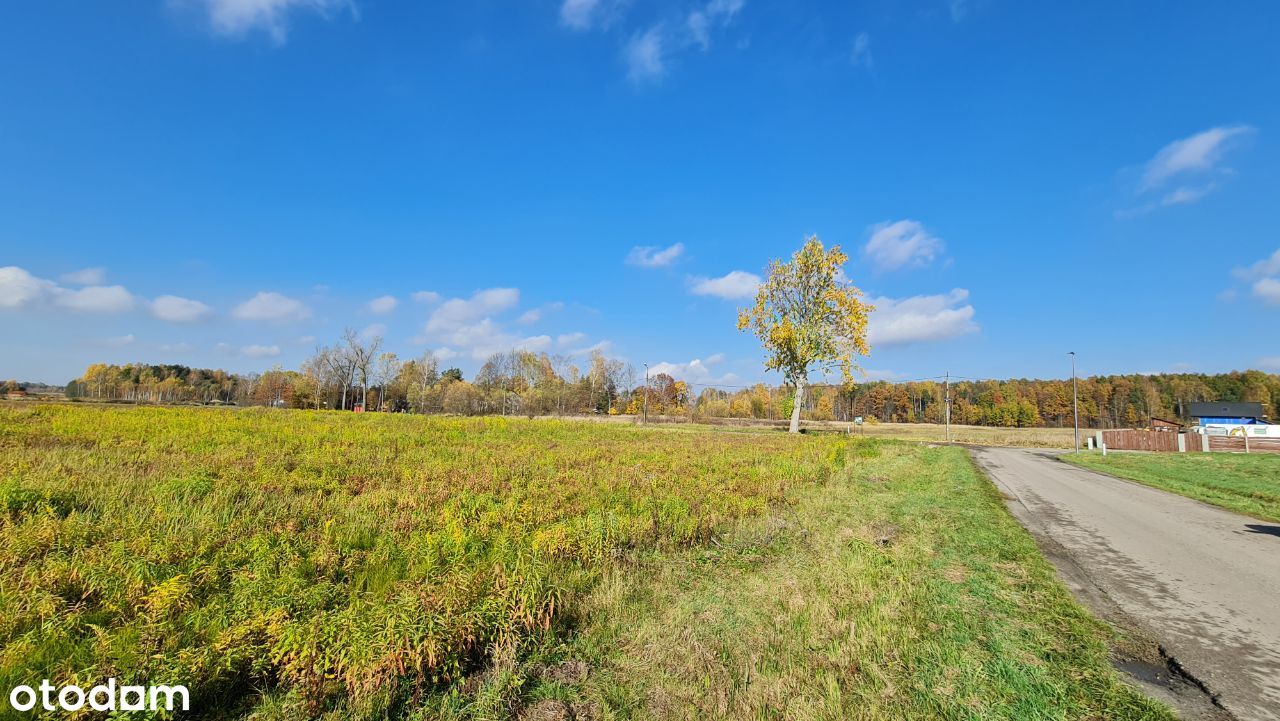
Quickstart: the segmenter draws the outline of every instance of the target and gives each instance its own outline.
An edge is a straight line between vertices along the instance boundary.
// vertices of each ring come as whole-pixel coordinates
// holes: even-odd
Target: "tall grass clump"
[[[258,410],[44,406],[0,409],[0,688],[51,681],[88,687],[112,676],[124,683],[185,683],[202,715],[243,715],[261,704],[285,704],[303,716],[382,718],[444,693],[479,668],[555,644],[573,618],[571,608],[602,572],[639,550],[686,547],[785,500],[789,485],[821,482],[843,458],[842,439],[759,434],[665,432],[601,424]]]

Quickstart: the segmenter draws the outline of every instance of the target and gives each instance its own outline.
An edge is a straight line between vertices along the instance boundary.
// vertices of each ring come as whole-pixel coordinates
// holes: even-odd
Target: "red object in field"
[[[363,404],[354,404],[353,411],[357,413],[364,413],[364,408]]]

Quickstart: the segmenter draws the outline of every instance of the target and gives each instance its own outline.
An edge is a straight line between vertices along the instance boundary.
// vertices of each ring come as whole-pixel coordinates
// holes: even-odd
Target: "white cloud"
[[[253,358],[272,357],[280,355],[282,349],[277,345],[247,345],[240,348],[240,353],[245,356]]]
[[[878,346],[889,346],[920,342],[946,340],[979,331],[979,327],[973,320],[975,313],[973,306],[967,303],[969,292],[964,289],[956,289],[947,294],[916,296],[899,299],[884,297],[875,298],[870,301],[876,308],[869,320],[868,339],[873,349]]]
[[[645,32],[634,34],[627,43],[624,49],[624,57],[628,70],[628,78],[635,83],[660,80],[666,73],[664,37],[661,25],[655,25]]]
[[[460,354],[456,351],[447,347],[441,347],[431,352],[435,357],[441,361],[447,361],[459,357]]]
[[[359,333],[359,338],[366,340],[385,336],[388,329],[387,325],[382,323],[374,323],[362,329]]]
[[[100,267],[93,267],[79,270],[61,275],[60,278],[62,282],[74,285],[101,285],[105,279],[105,270]]]
[[[683,380],[690,384],[705,385],[730,384],[739,379],[734,373],[728,373],[718,376],[714,375],[709,366],[714,365],[710,357],[706,361],[696,358],[688,362],[680,363],[660,362],[649,367],[649,375],[650,379],[660,374],[666,374],[677,380]],[[723,354],[717,354],[711,358],[718,357],[723,358]]]
[[[128,311],[134,307],[135,299],[123,286],[90,286],[73,291],[59,288],[53,297],[57,305],[77,311],[99,313],[112,313]]]
[[[573,333],[562,334],[557,337],[556,341],[559,346],[564,347],[580,342],[586,337],[584,333],[580,332],[571,332]]]
[[[590,29],[595,15],[601,4],[600,0],[564,0],[560,8],[560,20],[562,24],[576,30],[585,30]]]
[[[868,381],[895,381],[906,377],[906,374],[896,371],[884,369],[863,369],[862,374]]]
[[[349,10],[354,18],[359,16],[352,0],[199,0],[205,5],[210,23],[214,31],[221,35],[238,38],[256,30],[266,31],[275,44],[283,44],[287,38],[288,16],[293,10],[311,10],[327,19],[342,9]]]
[[[691,292],[697,295],[712,296],[728,299],[738,299],[752,297],[758,289],[761,283],[761,277],[738,269],[718,278],[695,278],[692,285]]]
[[[1233,273],[1236,277],[1245,280],[1254,280],[1269,276],[1280,275],[1280,248],[1266,258],[1262,259],[1247,267],[1234,269]]]
[[[855,39],[852,48],[850,58],[852,64],[856,67],[862,67],[870,70],[874,68],[874,59],[871,51],[870,42],[870,37],[868,33],[862,32]]]
[[[1210,183],[1202,186],[1181,186],[1171,191],[1163,196],[1160,203],[1163,206],[1168,206],[1192,203],[1197,201],[1203,198],[1212,192],[1216,187],[1216,183]]]
[[[528,325],[536,323],[542,319],[542,311],[539,309],[532,309],[525,312],[517,319],[517,323],[525,325]]]
[[[1251,283],[1251,291],[1253,296],[1260,299],[1269,304],[1280,305],[1280,249],[1269,256],[1258,261],[1249,266],[1235,268],[1232,272],[1234,276],[1241,280]],[[1234,289],[1225,292],[1230,292],[1234,298]]]
[[[961,22],[968,13],[969,9],[968,4],[968,0],[949,0],[948,7],[952,21],[957,23]]]
[[[626,263],[635,266],[650,268],[665,267],[670,265],[678,259],[684,252],[684,245],[678,242],[663,249],[657,246],[637,246],[632,248],[626,259]]]
[[[863,251],[880,270],[893,270],[908,266],[922,266],[927,264],[943,251],[944,246],[940,239],[928,233],[920,222],[908,219],[894,222],[883,222],[870,228],[871,236]]]
[[[703,362],[709,366],[719,364],[725,360],[725,355],[722,353],[716,353],[706,358]]]
[[[444,302],[429,315],[425,331],[432,333],[451,330],[493,314],[507,310],[518,304],[520,295],[517,288],[492,288],[475,292],[469,299],[454,298]]]
[[[686,25],[692,42],[698,45],[705,51],[710,48],[710,30],[715,26],[723,26],[728,25],[742,8],[745,0],[712,0],[704,6],[689,13],[686,20]]]
[[[1269,277],[1260,279],[1253,284],[1252,289],[1253,295],[1269,304],[1280,305],[1280,279]]]
[[[150,305],[151,314],[164,321],[187,323],[198,321],[206,317],[211,313],[211,309],[205,304],[198,301],[171,295],[163,295],[154,299]]]
[[[394,296],[388,295],[384,295],[371,300],[366,304],[366,308],[370,313],[377,314],[387,314],[394,310],[398,305],[398,301]]]
[[[482,360],[495,353],[514,350],[542,351],[552,347],[552,338],[547,335],[522,337],[506,331],[502,324],[491,317],[513,308],[519,303],[520,291],[514,288],[492,288],[475,292],[469,299],[453,298],[442,303],[429,317],[417,342],[424,343],[431,341],[441,342],[454,354],[469,354],[473,359]],[[557,307],[561,304],[550,304],[548,308]]]
[[[1207,172],[1215,169],[1233,140],[1252,132],[1251,126],[1238,126],[1216,127],[1170,143],[1163,148],[1146,164],[1139,188],[1140,193],[1159,187],[1173,177]]]
[[[235,318],[244,320],[286,322],[303,320],[310,317],[311,311],[303,302],[275,292],[262,291],[239,305],[233,310],[232,314]]]
[[[431,304],[439,302],[441,298],[439,293],[432,291],[418,291],[411,294],[411,298],[416,302]]]
[[[572,356],[588,356],[597,351],[607,354],[612,348],[612,342],[607,340],[603,340],[589,346],[572,349],[567,352]]]
[[[18,308],[42,299],[51,293],[56,287],[52,282],[34,276],[24,269],[14,266],[0,267],[0,308]]]
[[[1264,370],[1280,370],[1280,356],[1274,356],[1272,357],[1265,357],[1258,360],[1258,367]]]

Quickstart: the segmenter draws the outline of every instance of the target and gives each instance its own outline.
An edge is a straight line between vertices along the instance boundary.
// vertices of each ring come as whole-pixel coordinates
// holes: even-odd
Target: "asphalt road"
[[[1051,554],[1066,552],[1075,568],[1063,574],[1073,590],[1087,598],[1100,593],[1157,640],[1167,653],[1214,696],[1215,701],[1238,719],[1280,720],[1280,526],[1221,510],[1184,497],[1068,465],[1053,458],[1056,452],[1000,448],[974,449],[974,457],[1004,493],[1014,514],[1042,543],[1055,546]]]

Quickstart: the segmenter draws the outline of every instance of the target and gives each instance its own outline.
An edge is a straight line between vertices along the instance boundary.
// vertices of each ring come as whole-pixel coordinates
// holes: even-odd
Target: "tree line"
[[[469,381],[458,368],[444,368],[429,351],[409,360],[383,350],[381,340],[348,332],[335,344],[319,348],[297,371],[277,367],[259,374],[238,374],[176,365],[94,364],[65,387],[69,398],[152,403],[220,403],[293,408],[421,413],[539,415],[623,414],[707,418],[786,419],[795,411],[796,390],[790,384],[735,387],[698,386],[663,374],[646,375],[631,364],[596,352],[585,359],[516,350],[491,355]],[[857,416],[876,422],[943,422],[946,394],[951,394],[951,423],[1011,427],[1070,426],[1072,422],[1072,385],[1070,380],[934,380],[813,385],[801,397],[801,416],[807,420],[848,421]],[[1258,401],[1273,417],[1280,400],[1280,376],[1254,370],[1219,374],[1113,375],[1079,379],[1080,424],[1097,428],[1142,427],[1155,418],[1184,419],[1191,401]]]

